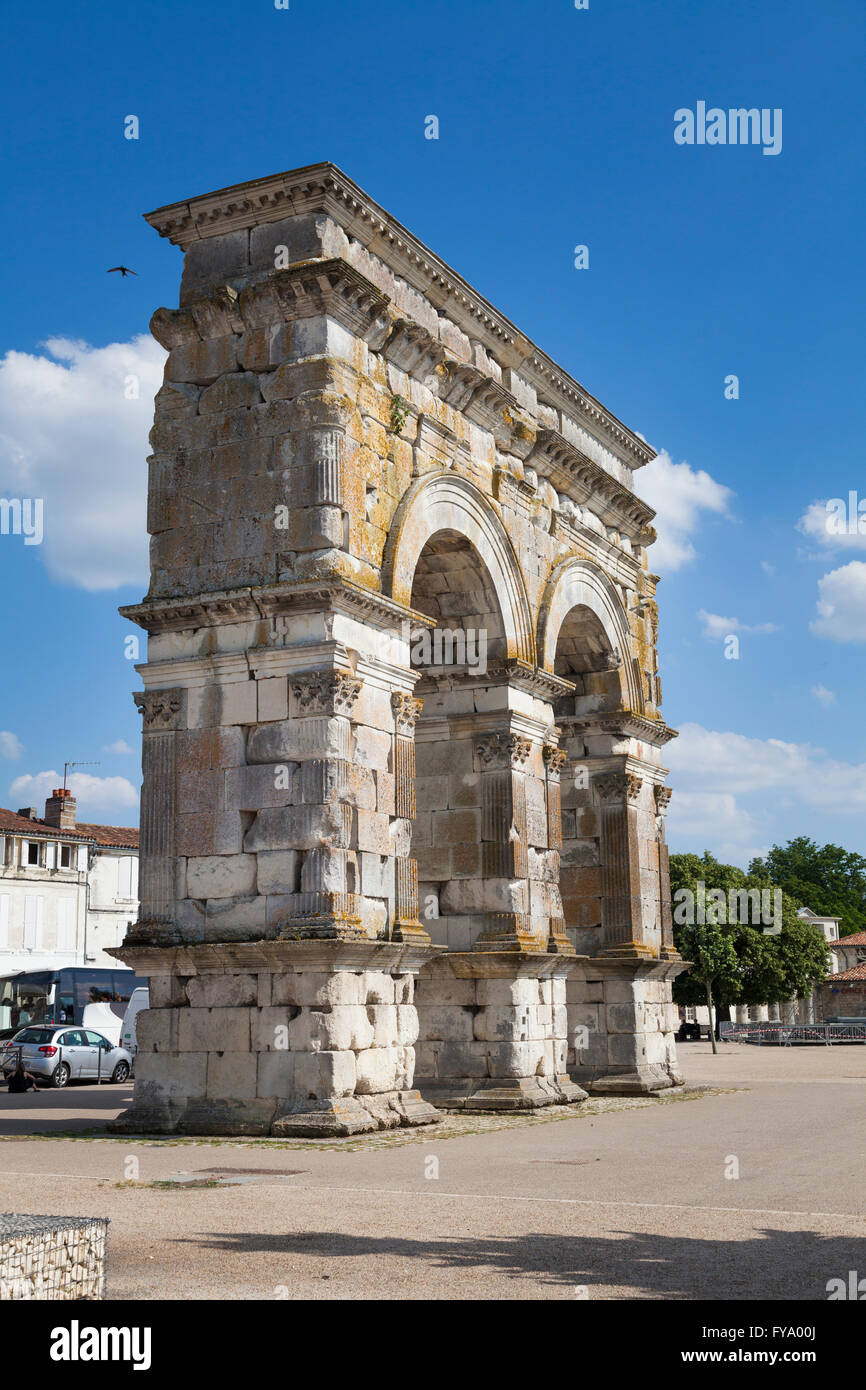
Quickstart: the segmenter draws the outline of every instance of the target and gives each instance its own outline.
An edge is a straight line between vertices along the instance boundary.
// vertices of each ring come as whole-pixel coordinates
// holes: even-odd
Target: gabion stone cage
[[[104,1297],[106,1252],[108,1220],[104,1218],[0,1213],[0,1300],[98,1300]]]

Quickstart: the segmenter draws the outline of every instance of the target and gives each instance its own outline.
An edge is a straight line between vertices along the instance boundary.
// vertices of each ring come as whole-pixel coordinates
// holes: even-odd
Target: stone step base
[[[565,1076],[560,1076],[553,1079],[540,1077],[480,1079],[446,1078],[416,1078],[423,1097],[439,1108],[448,1109],[488,1111],[525,1111],[550,1105],[573,1103],[587,1099],[587,1093]]]
[[[364,1096],[299,1102],[295,1110],[287,1112],[285,1100],[275,1099],[224,1100],[200,1097],[177,1101],[157,1099],[135,1103],[107,1127],[114,1133],[128,1134],[234,1135],[288,1137],[340,1137],[360,1133],[437,1123],[439,1112],[414,1089]]]
[[[599,1076],[588,1082],[590,1093],[594,1095],[621,1095],[650,1094],[663,1090],[676,1088],[682,1085],[682,1076],[677,1072],[660,1067],[649,1066],[630,1071]]]
[[[271,1132],[274,1136],[293,1137],[341,1137],[360,1133],[435,1123],[439,1121],[439,1115],[432,1105],[425,1101],[417,1090],[412,1090],[353,1097],[304,1105],[294,1112],[281,1115],[273,1121]]]

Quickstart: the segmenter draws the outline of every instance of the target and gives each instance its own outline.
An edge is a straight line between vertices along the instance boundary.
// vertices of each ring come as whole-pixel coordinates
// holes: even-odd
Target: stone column
[[[548,950],[569,955],[576,953],[566,933],[564,915],[561,915],[561,899],[558,886],[562,845],[562,819],[560,778],[568,758],[564,751],[549,743],[544,745],[543,754],[546,773],[546,797],[548,840],[548,856],[552,873],[556,873],[556,889],[559,913],[551,913]]]
[[[636,818],[637,801],[641,791],[642,779],[627,770],[599,774],[594,780],[601,807],[602,926],[604,933],[603,954],[636,958],[653,956],[644,939],[639,862],[639,839]]]
[[[395,835],[396,907],[391,938],[398,941],[413,941],[417,944],[429,945],[431,939],[418,918],[418,875],[416,859],[410,856],[411,838],[411,824],[416,816],[414,730],[423,702],[401,691],[392,693],[391,699],[395,726],[393,756],[396,824],[399,829]]]
[[[488,906],[496,895],[501,909],[486,912],[487,925],[477,938],[473,949],[546,949],[546,935],[543,943],[536,939],[531,926],[528,880],[528,840],[524,768],[530,753],[530,740],[511,731],[488,733],[475,741],[475,769],[481,773],[481,869]]]
[[[184,691],[176,688],[143,691],[132,697],[143,716],[142,757],[143,786],[142,790],[140,836],[139,919],[130,936],[173,940],[174,919],[176,830],[176,734],[183,717]]]
[[[669,855],[665,831],[665,818],[673,790],[665,786],[656,783],[653,788],[656,810],[659,892],[659,912],[661,927],[661,957],[668,959],[680,959],[679,953],[676,949],[674,942],[671,901]]]
[[[286,895],[286,906],[278,924],[283,939],[312,938],[350,939],[364,936],[356,892],[347,892],[347,856],[352,836],[352,808],[349,798],[349,759],[333,755],[333,724],[343,747],[348,751],[351,713],[361,690],[361,682],[343,670],[320,670],[300,674],[290,681],[293,715],[301,723],[297,742],[307,755],[299,764],[297,782],[298,808],[291,818],[302,853],[299,892]],[[286,815],[262,809],[244,843],[247,849],[267,851],[282,847]]]

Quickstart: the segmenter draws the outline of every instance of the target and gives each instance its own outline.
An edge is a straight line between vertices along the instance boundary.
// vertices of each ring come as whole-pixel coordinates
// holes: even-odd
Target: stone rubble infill
[[[330,1139],[224,1138],[146,1136],[127,1135],[120,1137],[102,1132],[87,1132],[39,1134],[28,1136],[0,1136],[0,1142],[74,1140],[95,1143],[145,1144],[156,1147],[195,1146],[334,1151],[341,1152],[367,1151],[416,1143],[425,1143],[531,1125],[536,1125],[571,1119],[582,1119],[625,1110],[655,1107],[736,1092],[742,1087],[687,1086],[649,1096],[593,1098],[578,1104],[549,1107],[529,1112],[490,1112],[440,1111],[440,1121],[422,1130],[401,1129],[336,1140]]]
[[[0,1216],[0,1301],[60,1300],[67,1301],[102,1299],[104,1289],[106,1240],[108,1223],[104,1218],[66,1217],[5,1213]]]

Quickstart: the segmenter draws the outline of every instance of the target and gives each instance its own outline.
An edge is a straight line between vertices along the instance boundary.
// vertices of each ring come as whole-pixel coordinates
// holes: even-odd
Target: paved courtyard
[[[727,1045],[714,1058],[707,1043],[679,1049],[689,1087],[709,1087],[666,1100],[611,1100],[544,1112],[532,1117],[445,1116],[441,1126],[346,1142],[145,1140],[92,1137],[130,1100],[129,1086],[86,1087],[29,1098],[0,1094],[0,1210],[109,1216],[109,1296],[114,1298],[709,1299],[826,1299],[827,1280],[866,1269],[866,1209],[863,1175],[866,1152],[866,1047],[764,1049]]]

